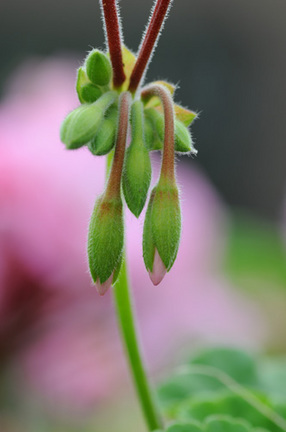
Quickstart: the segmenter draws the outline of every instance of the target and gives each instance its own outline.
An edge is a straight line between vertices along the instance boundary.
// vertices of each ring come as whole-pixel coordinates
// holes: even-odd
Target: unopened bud
[[[89,142],[96,134],[103,119],[105,112],[108,108],[115,100],[117,96],[115,92],[107,92],[92,104],[86,104],[82,105],[70,113],[65,119],[62,124],[60,133],[61,141],[65,144],[68,149],[76,149]]]
[[[82,86],[81,91],[81,97],[84,101],[86,103],[92,103],[96,101],[102,94],[102,89],[98,86],[95,85],[91,83],[89,83]]]
[[[85,103],[86,102],[83,98],[81,92],[82,87],[89,83],[91,83],[90,82],[83,67],[80,67],[77,72],[76,90],[78,95],[78,97],[81,103]]]
[[[153,189],[146,214],[144,226],[143,239],[143,254],[145,265],[150,275],[152,281],[155,285],[161,282],[166,272],[170,270],[176,258],[179,244],[181,228],[181,216],[178,190],[176,184],[166,179],[164,180],[160,179],[158,185]]]
[[[95,283],[100,294],[104,294],[111,284],[114,283],[118,273],[118,267],[121,263],[122,252],[123,248],[124,234],[122,207],[122,202],[120,197],[108,198],[104,195],[97,200],[90,222],[88,238],[88,254],[90,271],[92,278]]]
[[[131,143],[126,152],[123,173],[122,183],[125,200],[131,212],[137,217],[139,216],[145,204],[151,179],[151,165],[149,153],[145,145],[143,106],[142,102],[137,101],[132,105],[131,114],[132,136]]]
[[[85,62],[86,70],[87,75],[91,82],[96,85],[103,86],[108,85],[111,79],[112,75],[112,67],[110,62],[107,56],[102,52],[98,50],[93,50],[89,53]]]
[[[160,128],[164,127],[164,123],[162,123],[162,118],[161,114],[155,109],[153,108],[149,108],[144,110],[146,122],[145,123],[145,128],[147,124],[147,128],[152,128],[152,134],[151,136],[151,131],[147,129],[148,136],[148,140],[146,141],[146,145],[149,151],[162,150],[163,146],[163,143],[161,131],[160,130],[160,135],[159,132],[158,127]],[[163,133],[163,128],[162,131]]]
[[[163,114],[154,108],[149,108],[145,110],[145,114],[146,118],[150,121],[153,127],[154,132],[153,139],[153,143],[149,146],[149,150],[161,150],[163,146],[164,132],[164,118]],[[180,121],[175,119],[175,151],[182,153],[190,153],[188,152],[197,153],[193,146],[190,133],[187,127]]]
[[[103,121],[98,132],[88,145],[89,150],[95,155],[104,155],[110,152],[114,146],[116,138],[116,133],[118,117],[118,110],[112,107],[112,110]]]
[[[183,123],[178,120],[175,120],[175,151],[183,153],[188,153],[197,154],[197,151],[194,147],[192,141],[191,135],[189,130]]]

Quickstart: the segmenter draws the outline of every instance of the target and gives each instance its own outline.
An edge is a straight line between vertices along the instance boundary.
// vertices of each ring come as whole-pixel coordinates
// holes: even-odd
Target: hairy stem
[[[110,174],[106,189],[105,196],[109,198],[120,196],[122,171],[124,159],[125,149],[127,137],[129,117],[130,96],[129,92],[123,92],[120,97],[119,104],[119,113],[118,128],[117,137],[114,156]]]
[[[121,333],[134,382],[142,409],[149,431],[152,431],[163,428],[161,419],[157,410],[154,398],[143,364],[142,355],[140,351],[133,313],[133,308],[130,293],[128,281],[126,263],[124,258],[118,281],[117,281],[114,288],[114,297],[118,320]]]
[[[124,72],[123,65],[121,43],[121,39],[120,24],[119,20],[117,4],[116,0],[100,0],[101,2],[105,25],[110,56],[111,61],[113,70],[113,84],[115,89],[121,87],[126,77]]]
[[[175,169],[174,146],[174,112],[173,101],[171,96],[169,92],[164,86],[157,84],[151,85],[144,88],[143,89],[141,94],[143,99],[152,96],[158,96],[161,101],[163,107],[164,117],[164,145],[160,179],[166,178],[172,182],[175,182]]]
[[[134,93],[138,87],[145,71],[159,36],[163,23],[168,11],[171,4],[172,0],[157,0],[156,4],[145,35],[141,44],[139,52],[136,63],[133,70],[130,78],[129,91]]]

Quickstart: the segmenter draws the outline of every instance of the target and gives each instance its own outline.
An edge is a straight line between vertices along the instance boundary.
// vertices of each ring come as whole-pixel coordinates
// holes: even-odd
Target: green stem
[[[118,280],[113,289],[118,321],[121,331],[122,338],[125,348],[134,382],[149,431],[152,431],[163,428],[161,419],[156,406],[153,394],[144,369],[141,352],[140,352],[133,313],[133,310],[129,286],[125,259],[124,258]]]

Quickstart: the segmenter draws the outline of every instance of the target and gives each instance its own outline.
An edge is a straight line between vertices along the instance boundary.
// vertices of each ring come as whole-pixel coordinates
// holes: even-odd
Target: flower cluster
[[[124,230],[122,191],[127,207],[138,218],[146,202],[151,180],[151,171],[150,151],[162,150],[162,158],[161,171],[157,185],[152,190],[145,218],[143,238],[143,254],[145,265],[152,281],[156,285],[160,283],[166,272],[170,270],[176,258],[180,238],[181,222],[179,196],[175,173],[175,152],[186,154],[196,154],[188,127],[196,117],[195,113],[175,104],[173,100],[175,85],[162,81],[154,82],[143,87],[138,86],[134,88],[134,73],[139,60],[125,46],[120,44],[122,59],[121,80],[115,66],[118,59],[112,57],[112,49],[107,54],[94,48],[87,56],[83,65],[78,71],[76,89],[81,105],[69,114],[64,121],[61,128],[61,139],[68,149],[75,149],[86,145],[94,156],[109,155],[108,159],[112,164],[105,190],[96,202],[90,223],[88,239],[88,252],[90,272],[100,294],[104,294],[115,281],[118,276],[123,258]]]

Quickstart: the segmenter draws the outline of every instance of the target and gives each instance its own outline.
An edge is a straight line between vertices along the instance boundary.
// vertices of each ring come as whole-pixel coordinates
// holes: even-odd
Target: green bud
[[[153,126],[151,121],[145,114],[144,117],[144,128],[145,144],[147,149],[150,150],[152,147],[154,139],[154,135]]]
[[[164,115],[154,108],[149,108],[145,110],[145,115],[147,119],[149,119],[153,127],[154,133],[152,146],[148,146],[150,150],[161,150],[163,146],[164,132]],[[188,152],[197,153],[193,146],[190,133],[187,127],[180,121],[175,119],[175,151],[182,153],[190,153]]]
[[[80,67],[77,72],[76,90],[80,101],[82,103],[86,102],[83,98],[81,92],[82,87],[89,83],[91,83],[90,82],[83,67]]]
[[[89,83],[82,86],[81,91],[81,96],[85,103],[92,103],[96,101],[102,94],[103,93],[101,88],[91,83]]]
[[[141,101],[137,101],[132,105],[131,112],[132,138],[131,143],[126,152],[123,172],[122,183],[125,200],[131,212],[137,217],[139,216],[145,204],[151,179],[151,165],[149,153],[144,141],[144,126],[143,105]]]
[[[181,228],[181,216],[178,190],[176,184],[171,183],[167,180],[160,180],[156,187],[152,191],[145,219],[143,237],[143,254],[145,265],[154,284],[158,284],[164,276],[165,272],[170,270],[176,258],[179,244]]]
[[[88,77],[92,83],[97,85],[102,86],[108,85],[111,79],[112,75],[112,67],[110,62],[108,58],[104,53],[100,51],[95,49],[90,52],[87,57],[85,63],[86,68],[86,72]]]
[[[112,110],[109,114],[103,121],[98,132],[88,145],[89,150],[95,155],[104,155],[110,152],[114,146],[116,139],[116,135],[118,116],[118,110],[112,108]]]
[[[118,268],[121,263],[124,238],[124,231],[122,207],[122,201],[120,197],[116,197],[108,199],[103,194],[96,202],[92,215],[89,227],[88,242],[88,253],[90,273],[94,281],[99,287],[107,281],[110,281],[109,285],[114,282],[119,273]]]
[[[146,117],[145,128],[147,124],[147,128],[147,136],[146,145],[149,151],[162,150],[163,146],[163,141],[160,134],[159,133],[158,129],[158,125],[161,120],[161,115],[156,109],[152,108],[147,108],[149,109],[145,109],[145,119]],[[149,129],[151,125],[152,129],[152,137],[150,130],[148,130]]]
[[[107,92],[92,104],[86,104],[82,105],[70,113],[65,119],[62,124],[60,133],[61,141],[65,144],[68,149],[76,149],[89,142],[97,132],[103,119],[105,112],[108,108],[115,100],[117,96],[115,92]]]
[[[191,135],[189,130],[181,121],[177,120],[175,120],[175,151],[183,153],[190,153],[196,154],[197,152],[194,147],[192,141]]]

